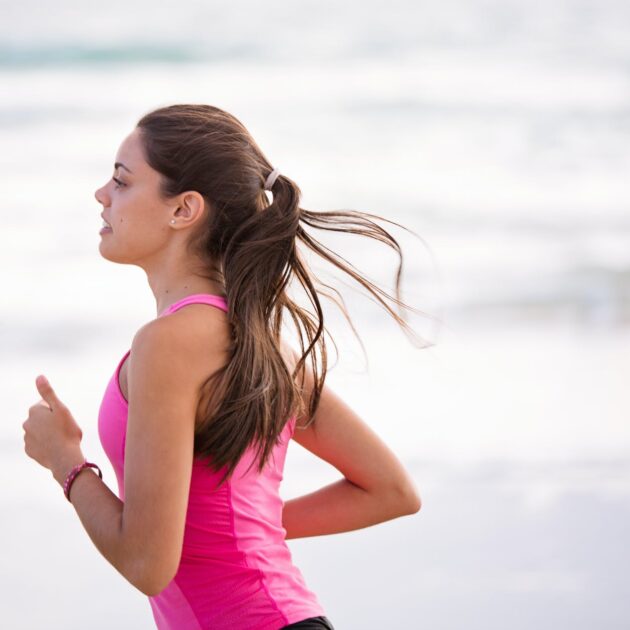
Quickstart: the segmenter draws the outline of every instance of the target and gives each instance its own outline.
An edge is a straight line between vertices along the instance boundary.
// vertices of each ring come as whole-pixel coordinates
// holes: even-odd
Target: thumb
[[[39,375],[36,379],[36,385],[39,393],[42,397],[49,405],[51,408],[61,406],[61,401],[57,398],[56,394],[53,389],[49,382],[44,375]]]

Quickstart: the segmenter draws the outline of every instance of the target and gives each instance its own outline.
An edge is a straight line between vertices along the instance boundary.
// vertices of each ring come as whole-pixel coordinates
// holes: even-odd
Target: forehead
[[[144,163],[144,158],[140,141],[138,130],[134,129],[121,143],[115,158],[115,162],[121,162],[136,174],[136,170],[141,170]]]

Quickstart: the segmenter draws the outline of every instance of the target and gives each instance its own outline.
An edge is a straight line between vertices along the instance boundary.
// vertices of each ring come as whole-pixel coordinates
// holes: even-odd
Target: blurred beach
[[[88,5],[64,0],[49,6],[32,0],[15,5],[1,0],[0,45],[0,203],[5,215],[0,237],[0,277],[4,293],[0,313],[0,393],[6,409],[0,426],[0,541],[3,626],[13,629],[154,628],[148,600],[100,556],[53,476],[24,454],[21,424],[38,398],[34,377],[44,373],[84,430],[83,453],[102,468],[105,482],[115,490],[115,477],[98,440],[96,417],[106,384],[138,328],[157,314],[153,297],[140,268],[116,266],[99,256],[100,207],[93,193],[111,177],[116,150],[143,113],[176,102],[205,102],[226,109],[244,122],[270,161],[302,188],[302,206],[312,210],[355,209],[380,215],[416,232],[421,239],[383,222],[403,248],[402,299],[434,317],[412,316],[410,324],[432,347],[416,348],[383,309],[340,272],[313,268],[342,292],[369,361],[335,306],[326,306],[327,325],[340,351],[329,344],[329,384],[379,433],[412,473],[424,503],[419,513],[359,531],[288,542],[295,561],[338,630],[376,630],[381,628],[622,630],[630,627],[630,601],[625,571],[630,559],[625,533],[630,525],[630,370],[630,216],[626,189],[630,162],[630,6],[617,1],[536,3],[449,0],[445,2],[234,2],[225,7],[199,2]],[[310,231],[391,293],[398,257],[384,245],[353,236]],[[293,442],[287,455],[282,494],[285,500],[337,480],[340,473]]]

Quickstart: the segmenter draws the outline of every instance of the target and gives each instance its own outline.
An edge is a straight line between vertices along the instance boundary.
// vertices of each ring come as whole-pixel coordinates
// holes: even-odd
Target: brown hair
[[[326,377],[327,363],[324,320],[319,293],[334,300],[357,335],[345,308],[329,294],[315,288],[315,283],[330,289],[342,299],[337,290],[318,280],[308,268],[298,249],[298,241],[354,278],[372,294],[405,331],[413,332],[406,322],[381,299],[381,295],[406,309],[421,313],[400,300],[402,256],[398,242],[372,218],[400,225],[376,215],[351,210],[318,212],[300,208],[300,187],[284,174],[280,174],[271,188],[273,199],[271,204],[262,186],[273,168],[243,124],[228,112],[207,104],[175,104],[147,113],[137,122],[147,163],[162,175],[160,194],[166,199],[191,189],[200,192],[208,205],[207,219],[188,241],[188,251],[203,263],[200,275],[219,282],[227,298],[231,338],[228,362],[209,377],[201,391],[208,403],[200,405],[206,412],[195,432],[194,456],[208,458],[215,473],[225,465],[227,469],[220,484],[230,477],[249,444],[257,444],[258,467],[261,472],[288,419],[306,413],[307,425],[312,421]],[[400,259],[396,279],[396,299],[359,274],[354,266],[310,235],[303,226],[366,236],[384,243],[396,251]],[[297,328],[302,354],[291,374],[281,353],[281,331],[285,308]],[[315,316],[288,297],[287,289],[294,278],[300,282],[316,312]],[[306,360],[309,356],[315,381],[307,410],[301,397]],[[316,350],[321,353],[321,374],[317,365]],[[301,324],[308,342],[305,350]],[[300,386],[294,379],[301,372]]]

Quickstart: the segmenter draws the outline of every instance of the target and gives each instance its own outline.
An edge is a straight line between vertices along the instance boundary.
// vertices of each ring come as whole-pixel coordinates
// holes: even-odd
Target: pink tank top
[[[181,559],[176,575],[164,590],[149,599],[157,628],[161,630],[276,630],[306,618],[326,614],[315,594],[308,588],[300,571],[292,562],[291,554],[285,540],[286,531],[282,526],[283,503],[279,491],[288,443],[294,431],[296,418],[292,417],[286,424],[263,472],[259,473],[255,463],[245,475],[255,453],[251,447],[244,454],[231,477],[219,490],[215,491],[225,467],[214,475],[200,459],[194,458]],[[124,501],[124,453],[128,405],[121,391],[118,378],[121,366],[131,351],[127,351],[120,361],[106,388],[98,416],[99,438],[116,474],[120,500]],[[175,302],[157,317],[167,315],[190,303],[204,303],[227,311],[226,298],[211,294],[194,294]]]

